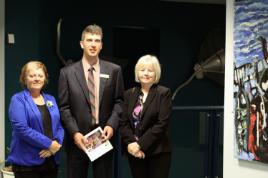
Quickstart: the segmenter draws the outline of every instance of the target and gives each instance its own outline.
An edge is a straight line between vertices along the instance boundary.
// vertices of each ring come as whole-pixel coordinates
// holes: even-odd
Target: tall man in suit
[[[86,27],[82,33],[80,44],[83,51],[83,55],[81,60],[71,65],[61,69],[59,80],[59,104],[62,122],[66,132],[65,147],[67,155],[67,178],[86,178],[90,161],[86,154],[84,152],[86,140],[83,136],[95,128],[99,126],[103,127],[105,139],[109,139],[113,144],[114,140],[113,136],[118,126],[118,122],[122,111],[121,106],[123,99],[124,86],[123,85],[123,79],[121,69],[118,65],[105,61],[99,59],[99,54],[102,48],[102,38],[103,36],[101,27],[94,24]],[[113,178],[113,151],[110,151],[93,162],[92,163],[94,178]],[[91,86],[89,86],[93,84],[93,90]]]

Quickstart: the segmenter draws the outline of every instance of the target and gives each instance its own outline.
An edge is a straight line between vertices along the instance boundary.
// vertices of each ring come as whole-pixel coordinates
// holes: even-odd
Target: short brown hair
[[[102,39],[103,35],[102,30],[103,29],[99,26],[95,24],[91,25],[89,25],[83,30],[81,38],[81,41],[83,41],[85,37],[85,34],[89,33],[94,34],[100,35]]]
[[[45,80],[44,85],[43,87],[48,84],[48,74],[46,66],[41,62],[39,61],[30,61],[24,65],[21,70],[21,73],[19,79],[20,82],[22,87],[24,88],[28,87],[27,86],[26,76],[29,70],[29,68],[31,65],[38,69],[41,68],[43,71],[45,75]]]

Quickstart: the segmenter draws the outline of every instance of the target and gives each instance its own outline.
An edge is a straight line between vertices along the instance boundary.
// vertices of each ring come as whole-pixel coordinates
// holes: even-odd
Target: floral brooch
[[[52,107],[54,105],[52,101],[48,100],[46,102],[47,107]]]

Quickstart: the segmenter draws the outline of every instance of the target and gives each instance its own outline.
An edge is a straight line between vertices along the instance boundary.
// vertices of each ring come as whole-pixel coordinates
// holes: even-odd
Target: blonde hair
[[[48,74],[46,66],[41,62],[39,61],[31,61],[27,63],[22,67],[21,72],[19,79],[20,82],[22,87],[25,88],[27,87],[27,81],[26,77],[28,72],[30,68],[30,66],[37,69],[41,68],[43,71],[45,75],[45,77],[44,86],[48,84]]]
[[[99,26],[95,24],[91,25],[88,25],[83,31],[81,37],[81,41],[83,41],[85,37],[85,34],[89,33],[94,34],[100,35],[102,39],[103,35],[102,30],[103,29]]]
[[[135,81],[139,83],[140,83],[140,82],[138,78],[138,73],[140,69],[146,65],[151,64],[153,68],[153,70],[155,73],[155,79],[154,84],[157,84],[159,82],[161,75],[161,67],[159,61],[156,56],[150,55],[145,55],[140,58],[139,59],[136,64],[135,67]]]

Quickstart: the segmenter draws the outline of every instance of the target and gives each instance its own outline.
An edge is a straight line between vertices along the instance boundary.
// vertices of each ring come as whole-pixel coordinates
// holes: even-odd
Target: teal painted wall
[[[67,1],[59,0],[54,2],[37,0],[20,1],[12,0],[7,0],[5,6],[6,6],[5,33],[14,33],[16,44],[7,44],[5,49],[6,57],[5,65],[6,73],[5,80],[6,94],[6,126],[6,145],[9,145],[11,136],[11,130],[7,115],[10,98],[15,93],[21,90],[19,83],[19,76],[21,67],[28,61],[34,59],[38,59],[44,62],[47,66],[50,75],[49,80],[49,84],[46,91],[57,97],[57,86],[59,70],[62,66],[56,55],[56,26],[59,19],[62,18],[62,51],[65,58],[68,59],[79,60],[81,56],[81,52],[79,44],[80,36],[82,29],[87,25],[91,23],[96,23],[102,26],[104,31],[104,47],[102,53],[105,56],[113,56],[114,53],[113,48],[114,39],[113,38],[114,28],[123,26],[152,28],[160,31],[159,42],[159,56],[162,67],[162,76],[161,83],[169,87],[174,91],[178,85],[187,80],[193,72],[193,67],[198,58],[200,47],[206,36],[209,31],[214,28],[218,28],[225,29],[225,5],[214,5],[160,2],[154,3],[138,3],[130,2],[118,4],[116,0],[113,4],[104,5],[104,1],[99,1],[95,3],[91,1]],[[204,106],[219,105],[223,105],[223,87],[207,79],[199,80],[195,79],[184,89],[178,94],[173,105],[186,106],[190,106],[200,105]],[[199,155],[200,150],[198,141],[199,129],[199,120],[194,118],[199,114],[192,116],[190,120],[183,120],[178,112],[172,116],[173,123],[179,126],[171,128],[172,138],[175,144],[176,150],[187,150],[195,155]],[[185,130],[190,130],[187,137],[182,136]],[[188,168],[183,168],[185,172],[192,171],[190,167]],[[123,174],[129,174],[128,168],[126,167]],[[183,163],[179,161],[175,163],[182,167]],[[65,177],[61,171],[60,177]],[[126,81],[128,77],[124,76]],[[178,138],[180,142],[176,141]],[[200,173],[196,175],[199,177]]]

